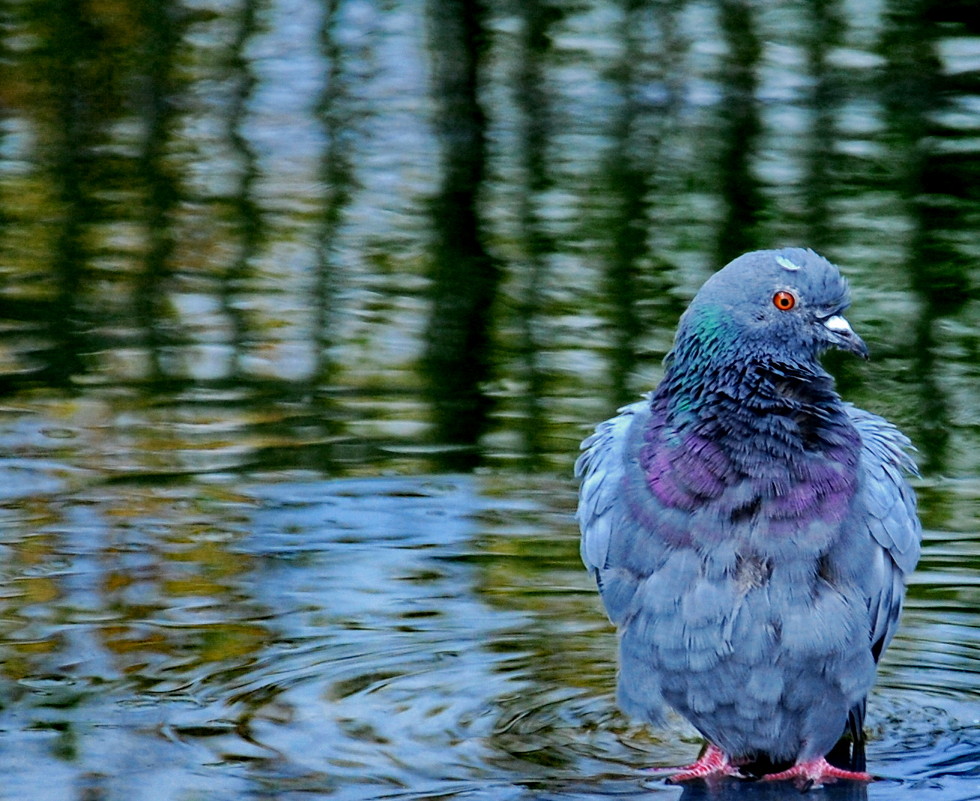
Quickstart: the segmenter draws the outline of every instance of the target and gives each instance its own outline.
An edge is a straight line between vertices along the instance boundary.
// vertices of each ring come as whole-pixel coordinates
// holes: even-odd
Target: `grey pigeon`
[[[847,284],[833,264],[810,250],[789,248],[744,254],[707,280],[683,316],[658,389],[602,424],[584,442],[575,470],[581,481],[577,518],[582,531],[581,552],[619,636],[618,702],[627,713],[657,724],[666,703],[692,723],[709,743],[699,760],[673,776],[674,781],[725,774],[795,780],[811,785],[839,779],[871,780],[864,766],[863,719],[878,660],[895,633],[908,577],[919,557],[921,534],[914,495],[904,475],[915,472],[908,439],[886,420],[843,402],[818,357],[830,347],[867,357],[867,347],[842,315],[849,302]]]

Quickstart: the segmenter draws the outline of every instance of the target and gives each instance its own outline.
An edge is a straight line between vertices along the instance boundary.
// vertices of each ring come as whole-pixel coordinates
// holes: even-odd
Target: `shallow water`
[[[472,18],[455,2],[172,2],[121,3],[0,4],[0,579],[0,799],[400,799],[793,798],[793,787],[731,782],[673,787],[649,769],[695,758],[701,741],[679,718],[658,730],[635,725],[614,709],[615,638],[578,556],[572,465],[580,439],[619,405],[655,384],[678,316],[700,282],[736,252],[790,242],[813,245],[842,265],[855,294],[848,317],[873,350],[871,363],[830,357],[844,397],[894,420],[918,445],[925,546],[898,636],[885,657],[869,709],[869,765],[881,782],[823,787],[820,798],[980,799],[980,426],[976,224],[980,217],[977,106],[980,45],[966,11],[884,3],[689,3],[495,4]]]
[[[667,797],[786,797],[788,790],[733,782],[674,788],[643,768],[676,764],[697,756],[698,737],[678,719],[661,731],[635,726],[614,711],[614,638],[578,560],[570,483],[564,478],[485,474],[323,480],[312,476],[169,486],[94,483],[5,508],[2,614],[5,675],[0,730],[5,797],[161,798],[309,797],[368,798],[594,798],[652,794]],[[901,631],[887,656],[869,709],[869,764],[883,779],[866,790],[844,785],[821,790],[827,798],[929,798],[966,799],[980,794],[976,578],[964,566],[980,544],[975,535],[931,530]]]

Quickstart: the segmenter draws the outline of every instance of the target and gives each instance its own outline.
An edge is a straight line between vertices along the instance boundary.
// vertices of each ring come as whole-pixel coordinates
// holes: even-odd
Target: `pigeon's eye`
[[[795,307],[797,300],[794,294],[786,290],[782,290],[775,293],[773,297],[773,304],[782,311],[789,311]]]

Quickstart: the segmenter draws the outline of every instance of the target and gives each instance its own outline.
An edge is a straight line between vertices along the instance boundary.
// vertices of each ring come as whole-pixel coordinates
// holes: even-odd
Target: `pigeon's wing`
[[[576,474],[581,481],[577,518],[581,529],[581,557],[596,581],[607,615],[620,631],[620,665],[617,697],[620,707],[629,714],[657,724],[663,717],[663,699],[659,673],[651,669],[650,638],[652,618],[663,602],[680,596],[693,575],[696,559],[673,570],[661,570],[656,581],[651,578],[669,556],[662,534],[673,512],[660,506],[649,489],[638,457],[644,442],[644,430],[652,415],[648,400],[621,408],[618,416],[603,423],[582,444],[582,453],[576,463]],[[686,551],[675,558],[680,561],[694,553]]]
[[[581,443],[582,452],[575,464],[575,473],[581,482],[576,518],[581,530],[580,552],[584,563],[596,581],[608,615],[616,626],[621,624],[635,592],[638,577],[609,573],[616,568],[609,565],[609,555],[615,539],[622,536],[620,530],[626,519],[623,494],[627,476],[629,435],[638,415],[648,414],[643,402],[620,408],[618,416],[600,424],[592,435]]]
[[[645,587],[634,603],[634,595],[647,578],[660,569],[682,541],[690,524],[689,513],[660,503],[648,484],[648,477],[641,464],[641,455],[653,413],[648,400],[622,407],[618,416],[599,425],[594,433],[582,443],[582,452],[574,469],[581,481],[577,518],[581,531],[581,554],[583,561],[596,580],[607,612],[613,623],[621,628],[638,605],[649,606],[651,592],[662,598],[676,598],[683,592],[690,577],[680,571],[659,575],[654,585]]]
[[[844,522],[845,540],[836,554],[838,567],[863,594],[869,613],[869,647],[876,663],[895,634],[902,606],[907,575],[915,568],[920,552],[921,528],[916,512],[915,496],[906,479],[906,474],[917,475],[915,464],[908,453],[912,444],[898,429],[880,417],[848,405],[846,411],[862,440],[858,476],[858,488],[848,519]],[[846,736],[828,757],[834,763],[851,770],[862,771],[866,769],[863,727],[867,700],[862,698],[849,710]]]
[[[596,580],[607,613],[615,625],[622,626],[633,608],[633,598],[641,583],[662,563],[666,550],[660,532],[671,512],[659,505],[646,485],[644,473],[639,464],[639,451],[643,443],[643,432],[651,414],[648,400],[620,408],[618,416],[599,425],[594,433],[582,443],[582,453],[576,463],[575,471],[581,482],[577,518],[581,531],[581,554],[583,561]],[[663,587],[665,593],[678,588]]]
[[[916,467],[908,452],[912,444],[897,428],[882,418],[848,405],[847,412],[862,439],[858,492],[847,527],[855,536],[871,539],[871,565],[860,565],[859,573],[870,613],[872,654],[877,661],[890,642],[896,630],[904,596],[906,579],[916,566],[920,554],[921,526],[917,516],[915,495],[906,478],[908,474],[917,475]]]
[[[626,472],[624,449],[629,430],[637,413],[643,413],[638,403],[621,408],[617,416],[600,424],[592,435],[581,443],[581,454],[575,464],[575,474],[581,483],[576,517],[581,531],[580,551],[583,562],[592,574],[605,569],[615,523],[622,514],[617,508],[621,503],[621,494]]]

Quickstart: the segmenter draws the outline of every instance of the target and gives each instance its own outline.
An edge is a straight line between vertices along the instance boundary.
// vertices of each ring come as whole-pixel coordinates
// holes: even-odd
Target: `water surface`
[[[977,261],[980,43],[967,8],[855,2],[503,3],[259,0],[139,3],[0,3],[0,769],[0,799],[516,799],[797,797],[791,787],[731,782],[675,788],[645,769],[692,761],[701,741],[679,718],[656,730],[624,719],[614,708],[615,638],[578,556],[572,461],[590,427],[656,383],[678,316],[700,283],[728,259],[749,248],[809,244],[839,263],[853,285],[851,322],[872,347],[872,362],[828,358],[846,398],[894,420],[917,443],[925,546],[900,632],[884,660],[869,709],[869,764],[882,782],[824,787],[822,798],[980,799],[980,432]]]

